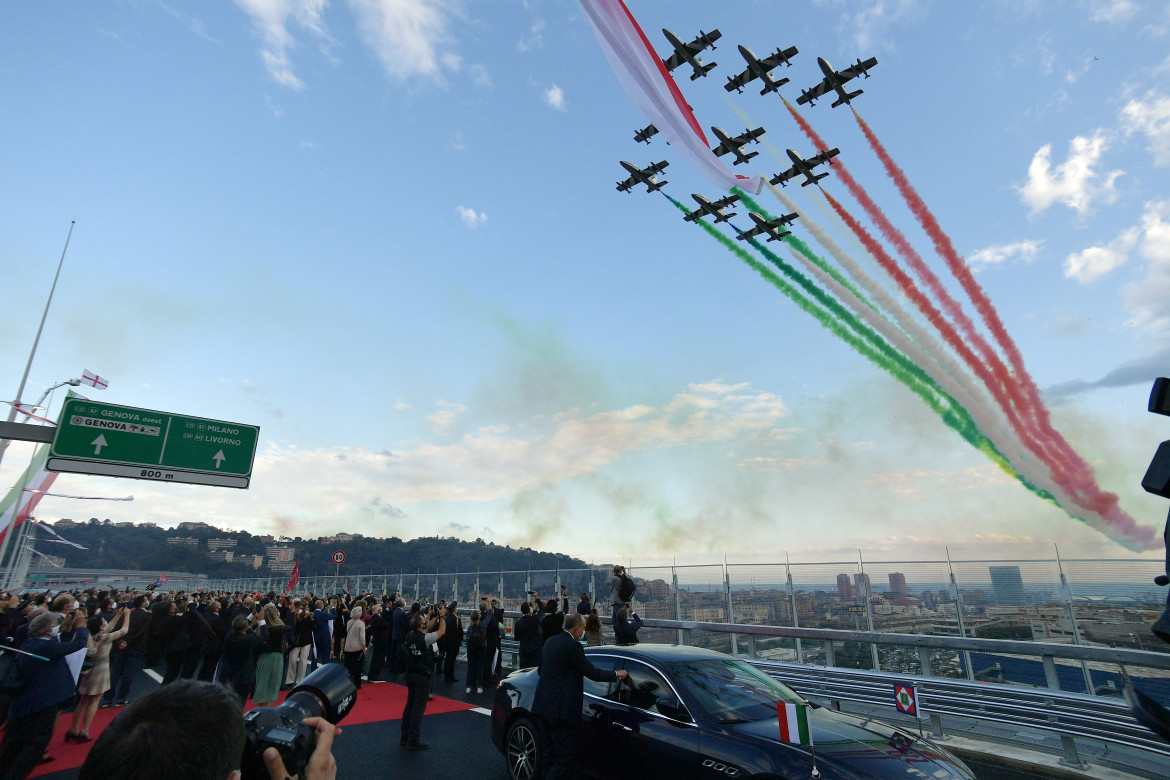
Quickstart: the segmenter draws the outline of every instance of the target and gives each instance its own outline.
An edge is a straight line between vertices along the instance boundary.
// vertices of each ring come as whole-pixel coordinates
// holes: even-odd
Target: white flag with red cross
[[[108,388],[109,382],[107,379],[103,378],[96,374],[87,370],[83,370],[83,375],[81,381],[85,384],[89,385],[98,389],[104,389]]]

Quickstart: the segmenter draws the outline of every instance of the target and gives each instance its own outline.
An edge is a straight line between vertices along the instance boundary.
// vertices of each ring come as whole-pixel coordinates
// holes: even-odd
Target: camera
[[[321,666],[290,691],[285,701],[277,707],[256,707],[244,715],[244,724],[247,737],[241,767],[243,780],[263,780],[269,776],[262,757],[268,747],[274,747],[279,753],[287,772],[291,775],[303,777],[308,762],[316,746],[316,732],[302,722],[307,717],[322,717],[333,725],[339,723],[356,703],[356,689],[347,669],[342,664],[328,663]]]

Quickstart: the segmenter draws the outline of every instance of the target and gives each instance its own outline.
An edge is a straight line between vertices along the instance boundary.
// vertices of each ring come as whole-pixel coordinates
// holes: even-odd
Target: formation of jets
[[[828,176],[827,172],[814,176],[813,169],[818,165],[824,163],[832,165],[831,158],[839,154],[839,148],[834,148],[830,150],[823,150],[811,158],[803,159],[791,149],[785,150],[794,164],[788,169],[778,174],[769,181],[773,185],[779,184],[786,187],[786,181],[803,174],[807,179],[801,183],[801,187],[816,183],[821,179]]]
[[[737,240],[746,240],[762,234],[767,234],[767,241],[770,242],[791,234],[791,231],[783,230],[784,226],[790,224],[799,216],[796,212],[768,220],[756,212],[749,212],[749,216],[755,224],[751,229],[738,233]]]
[[[670,164],[666,161],[654,163],[644,168],[640,168],[624,160],[619,163],[631,174],[627,179],[617,182],[617,190],[623,192],[629,192],[639,184],[644,184],[649,192],[660,190],[663,185],[668,184],[667,180],[659,180],[656,175],[660,173]]]
[[[788,78],[774,78],[771,72],[782,65],[791,67],[791,58],[799,52],[795,45],[786,49],[779,47],[769,56],[761,59],[743,44],[737,47],[746,64],[744,71],[728,78],[725,90],[741,92],[746,85],[758,79],[763,86],[759,94],[779,93],[779,88],[790,82]],[[849,105],[863,90],[847,91],[844,84],[858,77],[869,78],[869,70],[877,64],[876,58],[859,59],[848,68],[836,71],[824,58],[818,57],[817,62],[823,74],[821,81],[802,91],[796,103],[813,105],[817,99],[831,92],[837,93],[832,106]],[[692,81],[705,76],[716,66],[716,62],[704,63],[699,54],[707,48],[714,50],[721,34],[718,28],[707,33],[701,30],[696,38],[688,43],[664,27],[662,32],[674,51],[661,62],[668,72],[687,64],[691,66],[689,77]],[[815,168],[822,164],[832,165],[832,158],[839,154],[839,149],[831,148],[804,159],[792,149],[785,150],[793,165],[768,180],[773,185],[785,185],[792,179],[804,177],[801,187],[816,184],[829,173],[815,173]],[[758,151],[745,152],[745,147],[766,133],[762,126],[733,137],[721,128],[712,125],[711,130],[720,143],[712,149],[716,156],[734,155],[733,165],[743,164],[758,155]],[[668,182],[658,177],[670,163],[663,161],[641,168],[626,161],[620,161],[629,176],[616,184],[619,191],[629,192],[638,185],[645,185],[647,192],[659,191]],[[744,231],[737,231],[739,241],[765,235],[768,242],[782,239],[792,233],[784,228],[799,217],[794,213],[768,219],[756,212],[748,212],[754,226]],[[716,223],[728,221],[737,214],[726,209],[740,200],[740,195],[730,195],[712,201],[695,192],[692,196],[698,207],[683,218],[690,223],[709,216]],[[660,131],[651,124],[635,131],[634,142],[647,143]]]
[[[818,63],[824,75],[822,81],[808,89],[802,91],[801,96],[797,98],[797,103],[813,105],[816,99],[830,91],[835,91],[839,98],[831,104],[833,108],[843,104],[850,104],[852,99],[864,93],[860,89],[850,93],[845,90],[844,84],[858,76],[869,77],[868,71],[877,64],[876,58],[870,58],[864,61],[859,58],[853,66],[836,72],[824,58],[818,57]]]
[[[717,65],[714,61],[706,65],[697,54],[707,48],[715,49],[714,41],[721,37],[720,31],[716,29],[709,33],[700,30],[699,36],[690,43],[685,43],[673,33],[667,29],[663,28],[662,32],[674,49],[673,53],[667,58],[662,60],[663,64],[668,71],[672,71],[684,63],[691,64],[693,71],[689,78],[693,81],[706,74]]]
[[[760,153],[756,151],[744,154],[743,149],[747,143],[752,142],[759,143],[756,139],[765,133],[764,128],[748,129],[744,133],[734,137],[729,136],[727,132],[721,128],[712,125],[711,130],[720,141],[720,144],[713,149],[715,156],[721,156],[732,152],[735,156],[734,165],[748,162],[753,157]]]
[[[770,92],[778,92],[779,87],[789,82],[789,78],[783,78],[777,81],[770,76],[770,72],[780,65],[791,66],[790,58],[799,52],[795,45],[785,50],[778,48],[775,53],[764,59],[758,59],[752,51],[743,45],[739,45],[739,50],[747,64],[747,68],[741,73],[728,79],[725,89],[729,92],[733,90],[741,92],[744,85],[758,77],[765,86],[759,94],[764,95]]]
[[[706,215],[713,217],[716,224],[720,222],[727,221],[737,213],[733,212],[724,212],[725,208],[739,201],[740,195],[730,195],[713,202],[698,194],[692,194],[692,198],[697,202],[698,208],[685,216],[684,221],[695,221]]]

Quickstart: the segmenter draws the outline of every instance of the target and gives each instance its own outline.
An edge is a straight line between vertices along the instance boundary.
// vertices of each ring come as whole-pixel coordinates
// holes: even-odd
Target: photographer
[[[402,715],[402,732],[400,744],[410,750],[423,750],[429,748],[428,744],[420,741],[421,722],[429,697],[434,666],[433,655],[430,648],[446,634],[445,609],[440,607],[429,623],[421,612],[412,618],[412,629],[404,641],[409,650],[409,661],[406,671],[405,680],[408,690],[408,697]]]
[[[615,639],[618,645],[633,645],[638,643],[637,632],[643,625],[641,618],[628,605],[618,611],[617,620],[614,626]]]
[[[246,735],[241,702],[227,688],[210,683],[182,680],[138,698],[115,719],[95,742],[80,770],[79,780],[153,780],[158,777],[173,780],[239,780]],[[302,780],[333,780],[336,776],[336,762],[331,752],[332,740],[342,732],[323,718],[308,718],[303,722],[315,730],[316,745]],[[277,751],[269,747],[263,754],[264,765],[271,780],[291,780]]]
[[[513,633],[519,644],[519,668],[532,668],[539,664],[541,649],[543,645],[540,620],[533,614],[531,605],[526,602],[521,604],[522,616],[515,621]]]

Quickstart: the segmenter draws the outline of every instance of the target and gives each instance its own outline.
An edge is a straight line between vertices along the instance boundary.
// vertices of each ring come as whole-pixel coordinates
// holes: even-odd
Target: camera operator
[[[409,662],[406,669],[405,681],[408,689],[408,697],[402,714],[402,731],[400,744],[410,750],[423,750],[429,748],[428,744],[420,741],[421,722],[429,698],[434,665],[433,655],[430,648],[446,634],[445,609],[439,607],[430,621],[421,611],[412,618],[412,629],[404,641],[409,650]]]
[[[93,745],[80,771],[79,780],[152,780],[163,777],[173,780],[239,780],[246,736],[241,702],[227,687],[204,682],[181,680],[138,698],[111,723]],[[315,731],[316,743],[302,780],[333,780],[336,776],[336,762],[331,752],[332,740],[342,732],[323,718],[307,718],[303,722]],[[271,780],[291,780],[277,750],[269,747],[262,755]]]

